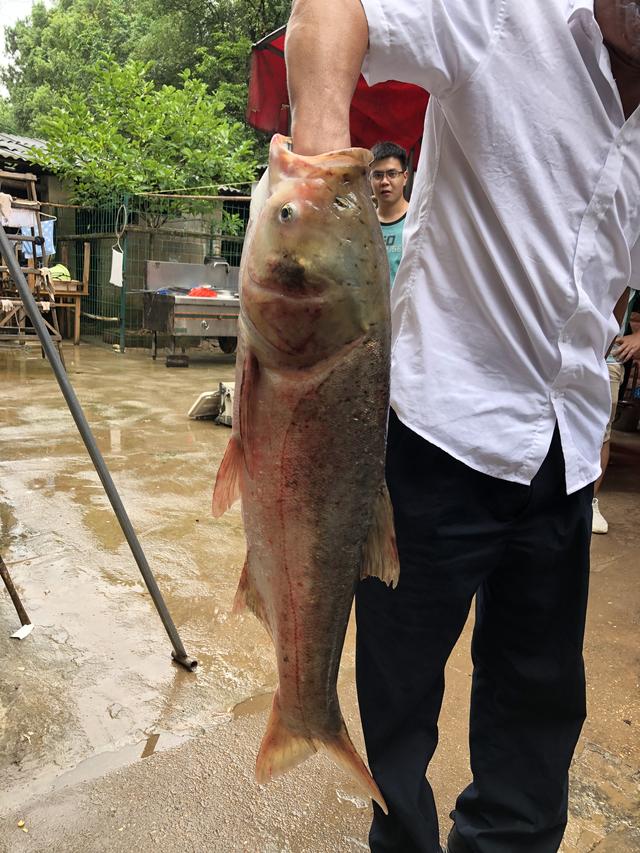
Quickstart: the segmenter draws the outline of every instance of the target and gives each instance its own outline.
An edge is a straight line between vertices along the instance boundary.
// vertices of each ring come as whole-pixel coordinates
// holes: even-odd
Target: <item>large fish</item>
[[[232,436],[217,476],[213,499],[213,514],[218,517],[240,496],[248,549],[233,610],[239,612],[247,607],[260,619],[271,636],[277,655],[279,682],[255,772],[259,783],[283,773],[322,747],[348,770],[386,811],[383,797],[348,736],[335,687],[356,581],[370,574],[395,585],[399,571],[391,506],[383,475],[390,357],[389,274],[385,252],[366,177],[371,152],[354,148],[309,158],[290,152],[286,138],[277,135],[271,143],[268,196],[250,224],[242,264],[237,374]]]

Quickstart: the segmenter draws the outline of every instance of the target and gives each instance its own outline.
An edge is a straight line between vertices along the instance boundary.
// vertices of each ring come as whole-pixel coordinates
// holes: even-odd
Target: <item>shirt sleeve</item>
[[[413,83],[422,87],[439,98],[444,98],[468,80],[491,51],[504,19],[506,0],[361,0],[369,26],[369,48],[363,67],[363,73],[369,85],[389,80]]]

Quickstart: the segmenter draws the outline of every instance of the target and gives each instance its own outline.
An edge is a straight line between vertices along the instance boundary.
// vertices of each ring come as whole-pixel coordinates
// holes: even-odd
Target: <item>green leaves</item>
[[[223,89],[224,108],[230,117],[243,121],[251,44],[287,21],[292,0],[55,0],[46,4],[36,0],[30,15],[6,31],[7,50],[11,61],[0,75],[9,92],[19,131],[35,136],[39,135],[40,119],[70,91],[85,92],[88,70],[99,60],[108,56],[123,66],[130,58],[148,63],[147,81],[155,86],[180,84],[181,74],[188,70],[206,84],[210,93]]]
[[[12,105],[7,99],[0,97],[0,133],[17,133],[17,124],[16,119]]]
[[[58,175],[74,187],[76,202],[94,204],[118,193],[160,192],[178,188],[252,181],[255,171],[253,144],[245,128],[224,116],[224,104],[217,95],[209,94],[205,83],[186,74],[181,75],[181,85],[154,87],[148,76],[150,69],[147,63],[131,60],[124,64],[101,60],[89,70],[84,93],[75,92],[62,96],[58,104],[40,123],[40,132],[47,140],[47,149],[31,152],[35,161]]]
[[[17,132],[50,140],[46,165],[74,182],[79,197],[102,192],[98,185],[113,181],[112,192],[158,189],[196,184],[250,180],[254,146],[264,158],[264,143],[253,130],[244,127],[251,44],[288,20],[292,0],[52,0],[46,4],[36,0],[29,17],[5,31],[10,63],[0,74],[10,96],[9,104],[0,101],[0,126],[7,132]],[[99,181],[99,168],[104,170],[104,181]]]
[[[52,106],[59,104],[62,94],[73,90],[82,91],[86,86],[87,69],[103,55],[110,55],[118,62],[126,62],[145,30],[145,23],[140,9],[134,8],[139,4],[118,0],[60,0],[55,4],[34,3],[30,17],[6,31],[6,45],[12,61],[2,73],[2,80],[7,87],[19,126],[23,132],[38,136],[41,116],[46,115]]]

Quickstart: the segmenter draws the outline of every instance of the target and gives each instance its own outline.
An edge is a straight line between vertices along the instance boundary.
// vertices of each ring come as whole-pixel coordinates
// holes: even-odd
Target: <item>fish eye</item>
[[[288,203],[283,205],[279,213],[279,218],[280,222],[285,223],[289,222],[295,218],[296,210],[292,204]]]

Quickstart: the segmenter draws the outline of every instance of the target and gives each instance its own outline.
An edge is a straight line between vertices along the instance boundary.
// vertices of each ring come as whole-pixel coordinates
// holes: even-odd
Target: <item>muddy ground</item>
[[[48,365],[36,349],[0,349],[0,549],[36,629],[24,642],[8,638],[19,625],[8,595],[0,588],[0,851],[259,851],[263,853],[316,853],[365,850],[370,808],[343,773],[319,755],[282,780],[262,788],[253,783],[252,770],[276,678],[270,641],[254,618],[228,616],[245,552],[241,521],[237,508],[216,522],[209,516],[213,477],[230,431],[185,417],[197,395],[234,376],[233,358],[217,354],[194,354],[189,369],[171,370],[138,350],[119,355],[106,347],[65,348],[69,374],[189,653],[201,662],[195,675],[170,664],[170,645]],[[589,677],[589,715],[572,771],[571,816],[562,853],[631,853],[640,851],[640,716],[638,639],[640,434],[614,433],[612,464],[600,501],[611,532],[593,540],[592,586],[586,654]],[[468,782],[466,722],[470,675],[469,624],[449,664],[440,746],[431,774],[445,833],[456,793]],[[348,727],[361,748],[354,684],[353,628],[349,629],[339,684]]]

